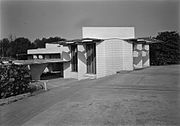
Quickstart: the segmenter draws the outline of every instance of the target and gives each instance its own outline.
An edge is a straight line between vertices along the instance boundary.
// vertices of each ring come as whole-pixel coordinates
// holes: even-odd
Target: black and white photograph
[[[0,0],[0,126],[180,126],[180,0]]]

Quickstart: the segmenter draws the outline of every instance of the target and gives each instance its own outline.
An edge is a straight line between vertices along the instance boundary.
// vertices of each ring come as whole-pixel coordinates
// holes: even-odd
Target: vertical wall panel
[[[87,62],[86,49],[85,45],[78,45],[78,78],[79,80],[83,79],[87,79],[86,78],[85,74],[87,73],[87,63],[86,65]]]
[[[109,39],[111,40],[106,40],[105,43],[105,56],[106,60],[105,58],[106,62],[106,75],[109,75],[114,74],[118,71],[119,71],[123,69],[123,54],[122,41],[118,39]]]
[[[133,70],[133,47],[132,43],[128,43],[128,42],[122,40],[123,46],[123,70]]]
[[[105,50],[106,52],[105,47],[105,40],[104,42],[98,43],[96,45],[96,68],[97,78],[104,77],[106,74],[106,61],[105,58],[106,60],[106,55]]]
[[[71,69],[72,66],[70,62],[66,62],[63,64],[64,74],[64,78],[73,78],[78,79],[78,73],[76,72],[72,72],[72,67]],[[70,47],[66,46],[64,46],[61,48],[62,52],[62,59],[65,60],[69,60],[67,61],[71,60],[71,58]]]

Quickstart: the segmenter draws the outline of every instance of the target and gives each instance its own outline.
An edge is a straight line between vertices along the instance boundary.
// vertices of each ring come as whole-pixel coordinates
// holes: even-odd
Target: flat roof
[[[39,64],[53,63],[60,63],[65,62],[69,62],[69,60],[55,59],[33,59],[29,60],[17,60],[11,61],[16,65],[26,65]]]
[[[145,38],[138,38],[126,39],[123,40],[134,43],[144,43],[148,44],[159,43],[163,42],[163,41],[155,39],[156,38],[147,37],[143,37]]]
[[[59,44],[62,45],[70,45],[77,44],[75,45],[79,44],[83,44],[87,43],[85,44],[90,43],[95,43],[105,41],[103,39],[91,38],[84,38],[80,39],[76,39],[70,40],[60,41]]]
[[[127,39],[115,38],[102,39],[94,38],[86,38],[78,39],[68,40],[56,42],[53,43],[55,44],[59,43],[61,45],[71,45],[75,44],[73,45],[78,44],[76,45],[80,44],[95,43],[101,42],[106,40],[117,39],[122,40],[133,43],[143,43],[148,44],[159,43],[163,42],[163,41],[155,39],[156,38],[147,37],[143,37],[145,38],[131,38]]]

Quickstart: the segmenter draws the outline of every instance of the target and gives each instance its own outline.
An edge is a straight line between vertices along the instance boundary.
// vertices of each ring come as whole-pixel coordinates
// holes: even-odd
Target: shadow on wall
[[[70,62],[65,62],[64,65],[64,70],[68,69],[70,66]]]
[[[136,64],[140,64],[139,63],[142,59],[142,55],[141,51],[136,50],[137,54],[138,52],[138,57],[133,57],[133,64],[138,65]]]
[[[145,57],[144,55],[142,59],[144,60],[142,60],[143,64],[144,65],[149,59],[149,51],[145,51],[146,55]]]
[[[86,63],[86,56],[85,55],[86,51],[85,50],[83,51],[78,51],[78,57],[80,61],[82,61],[85,65]]]

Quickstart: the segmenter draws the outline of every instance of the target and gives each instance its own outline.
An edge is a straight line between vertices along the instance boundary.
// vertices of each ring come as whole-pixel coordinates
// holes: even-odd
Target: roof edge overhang
[[[32,59],[30,60],[16,60],[12,61],[13,64],[18,65],[27,65],[40,64],[55,63],[59,63],[68,62],[71,60],[67,60],[55,59]]]
[[[126,41],[130,43],[145,44],[151,44],[162,43],[163,41],[156,39],[152,37],[145,37],[141,38],[130,38],[126,39],[116,38],[103,39],[93,38],[86,38],[78,39],[68,40],[60,41],[52,43],[53,44],[59,44],[64,46],[75,45],[80,45],[92,43],[97,43],[102,42],[106,40],[114,39],[118,39]]]
[[[91,43],[96,43],[104,41],[103,39],[91,38],[81,38],[83,39],[78,39],[68,40],[56,42],[57,43],[61,45],[67,46],[70,45],[81,45]]]
[[[128,42],[140,44],[151,44],[162,43],[163,41],[150,37],[147,37],[143,38],[134,38],[126,39],[122,39]]]

